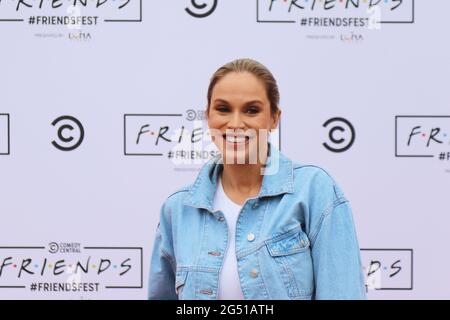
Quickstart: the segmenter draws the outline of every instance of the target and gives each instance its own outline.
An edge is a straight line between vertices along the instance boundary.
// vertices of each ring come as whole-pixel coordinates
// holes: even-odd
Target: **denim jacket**
[[[241,209],[236,225],[235,245],[240,284],[245,299],[259,300],[268,299],[365,299],[366,295],[358,242],[349,202],[333,179],[320,167],[297,164],[285,156],[269,142],[269,154],[260,191],[256,197],[247,199]],[[148,295],[149,299],[217,299],[219,279],[224,256],[228,247],[228,227],[223,212],[213,210],[213,202],[218,176],[224,168],[219,156],[212,159],[202,167],[195,182],[171,194],[162,205],[151,258]]]

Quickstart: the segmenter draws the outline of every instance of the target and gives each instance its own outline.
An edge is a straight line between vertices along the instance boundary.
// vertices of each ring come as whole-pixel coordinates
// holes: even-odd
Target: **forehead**
[[[251,73],[245,72],[231,72],[218,81],[214,87],[212,94],[212,100],[219,99],[223,99],[228,101],[237,100],[259,100],[266,101],[267,97],[266,90],[263,82]]]

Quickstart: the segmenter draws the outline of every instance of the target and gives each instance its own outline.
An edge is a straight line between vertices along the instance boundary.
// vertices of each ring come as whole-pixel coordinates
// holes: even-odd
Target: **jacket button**
[[[218,219],[220,221],[224,221],[224,217],[223,216],[219,216]]]
[[[249,233],[247,236],[247,240],[249,241],[253,241],[255,239],[255,235],[253,233]]]
[[[250,276],[253,278],[257,278],[258,276],[258,270],[256,269],[252,269],[250,273]]]
[[[259,206],[258,202],[257,202],[253,204],[252,208],[255,209]]]
[[[211,251],[207,253],[210,255],[215,256],[219,256],[222,254],[220,252],[216,251]]]

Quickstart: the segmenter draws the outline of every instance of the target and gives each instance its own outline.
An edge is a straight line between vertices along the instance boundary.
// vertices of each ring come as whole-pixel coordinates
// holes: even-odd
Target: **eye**
[[[250,114],[255,114],[259,112],[259,108],[255,107],[250,107],[245,111]]]
[[[216,109],[217,111],[222,112],[226,112],[228,111],[228,107],[224,106],[217,106]]]

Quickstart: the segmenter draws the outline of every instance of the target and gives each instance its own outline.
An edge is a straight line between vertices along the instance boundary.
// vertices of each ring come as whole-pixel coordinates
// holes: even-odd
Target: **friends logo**
[[[257,22],[262,23],[298,23],[303,27],[363,27],[370,28],[377,24],[396,23],[414,23],[415,7],[415,0],[256,0]]]
[[[361,255],[367,290],[413,290],[413,249],[361,249]]]
[[[36,293],[48,293],[57,292],[70,294],[82,292],[87,293],[98,292],[104,289],[138,288],[143,289],[143,247],[102,247],[84,246],[76,242],[52,242],[47,246],[6,246],[0,247],[0,290],[21,289]]]
[[[437,159],[442,162],[450,163],[450,116],[444,115],[440,116],[432,115],[403,115],[395,117],[395,157],[402,158],[424,158]]]
[[[124,154],[127,156],[149,156],[165,158],[176,165],[195,165],[188,168],[175,167],[176,171],[195,171],[199,169],[199,166],[219,154],[218,150],[214,146],[204,122],[204,111],[189,109],[183,114],[124,114]]]
[[[142,22],[142,0],[0,0],[0,23],[7,23],[11,22],[24,23],[32,27],[36,27],[40,31],[35,35],[44,38],[50,38],[45,35],[52,35],[53,38],[63,38],[61,31],[65,29],[69,32],[71,37],[66,38],[70,40],[74,40],[74,33],[69,31],[79,30],[83,30],[83,35],[87,34],[86,29],[92,30],[102,23],[127,22]]]

